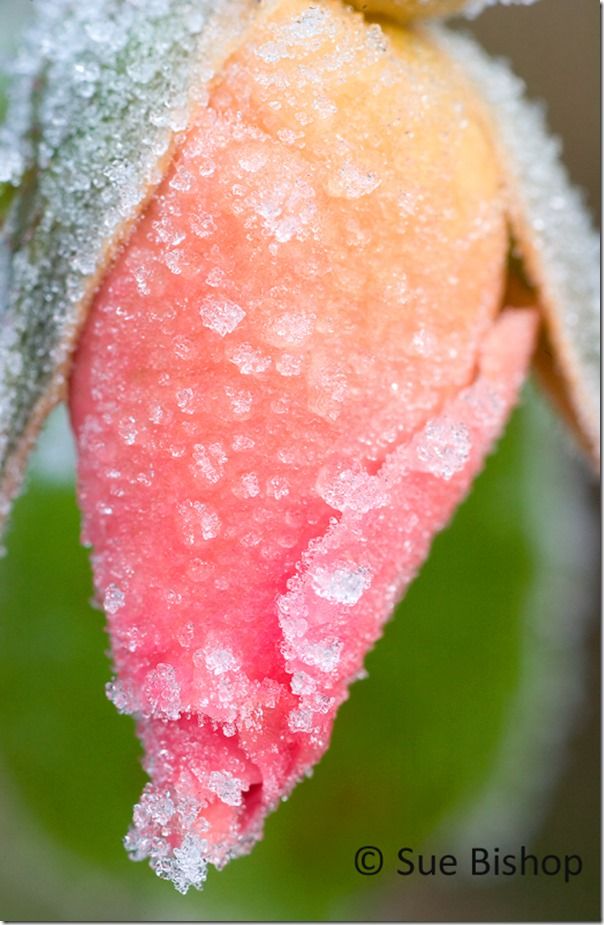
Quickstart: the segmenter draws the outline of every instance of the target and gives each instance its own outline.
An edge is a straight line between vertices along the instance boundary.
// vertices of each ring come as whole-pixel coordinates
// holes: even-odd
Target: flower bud
[[[415,33],[393,25],[381,27],[335,0],[282,0],[252,8],[238,0],[216,10],[181,0],[156,0],[146,5],[56,0],[30,40],[44,60],[43,73],[14,104],[14,124],[36,103],[42,144],[25,132],[20,150],[24,183],[7,222],[10,265],[2,370],[6,385],[5,507],[16,487],[21,461],[38,423],[66,386],[78,451],[79,496],[99,600],[107,613],[117,677],[107,691],[118,708],[135,716],[150,779],[135,813],[126,848],[182,890],[202,885],[209,863],[221,867],[259,839],[264,820],[327,749],[335,714],[390,614],[483,463],[517,398],[534,346],[539,311],[514,295],[509,276],[510,226],[555,342],[579,426],[593,443],[593,417],[584,400],[590,389],[592,345],[567,306],[593,297],[592,245],[588,227],[537,118],[527,109],[509,72],[490,66],[472,44],[440,30]],[[511,125],[526,127],[520,145]]]

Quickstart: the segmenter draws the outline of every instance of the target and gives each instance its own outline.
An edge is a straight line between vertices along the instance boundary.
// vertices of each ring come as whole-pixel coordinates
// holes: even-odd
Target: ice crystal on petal
[[[236,365],[242,374],[247,375],[258,374],[266,371],[271,366],[271,359],[259,350],[248,343],[243,343],[233,351],[230,358],[232,363]]]
[[[194,469],[195,473],[200,475],[211,484],[218,482],[222,477],[227,457],[220,443],[216,443],[208,446],[201,444],[196,444],[193,448]]]
[[[208,541],[216,538],[219,534],[221,526],[220,518],[213,508],[203,502],[187,500],[179,505],[178,510],[180,516],[182,533],[185,543],[191,547],[201,541]]]
[[[143,688],[143,693],[150,713],[170,719],[177,719],[180,714],[180,687],[176,677],[176,672],[172,665],[160,663],[147,674]]]
[[[243,781],[236,778],[225,772],[214,771],[210,775],[208,786],[210,790],[216,794],[225,804],[233,806],[240,806],[242,802],[242,797]]]
[[[233,332],[245,316],[245,312],[240,306],[228,299],[219,299],[207,297],[202,304],[199,311],[203,324],[215,332],[222,337]]]
[[[339,564],[332,568],[319,567],[312,573],[312,587],[316,594],[325,599],[350,606],[356,604],[364,592],[371,585],[371,573],[366,567],[343,564]]]
[[[388,502],[388,495],[381,481],[368,473],[360,466],[348,469],[341,469],[331,473],[324,471],[320,473],[317,482],[317,489],[322,498],[335,509],[341,511],[350,510],[362,514],[374,508],[385,506]]]
[[[436,476],[448,480],[466,464],[471,450],[471,442],[470,435],[466,427],[462,424],[445,420],[428,422],[423,437],[416,450],[417,456],[422,465],[427,471]]]
[[[208,864],[207,857],[207,845],[206,841],[189,832],[183,840],[180,846],[173,849],[172,853],[164,854],[162,850],[163,846],[160,842],[159,850],[144,852],[150,855],[150,863],[157,875],[164,879],[169,879],[180,893],[186,894],[189,888],[201,889],[207,877]]]
[[[122,590],[115,584],[111,584],[106,589],[103,601],[103,605],[107,613],[112,615],[116,613],[124,606],[125,600],[125,596]]]
[[[288,726],[292,732],[302,732],[309,733],[312,729],[312,711],[307,707],[302,707],[290,712],[288,720]]]
[[[301,695],[313,693],[317,686],[315,681],[308,673],[301,671],[297,671],[292,675],[291,686],[292,692],[297,695]]]
[[[381,180],[376,174],[370,171],[365,171],[353,163],[347,161],[339,170],[337,176],[331,179],[328,185],[328,192],[334,196],[339,196],[350,199],[356,199],[367,195],[379,187]]]
[[[217,675],[223,674],[224,672],[237,670],[240,666],[238,661],[230,650],[226,648],[214,648],[206,651],[204,655],[205,664],[210,671]]]

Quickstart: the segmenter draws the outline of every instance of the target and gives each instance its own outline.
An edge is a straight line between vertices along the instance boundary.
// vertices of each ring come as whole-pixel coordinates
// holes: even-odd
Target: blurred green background
[[[52,418],[30,472],[28,490],[17,503],[0,572],[0,820],[5,860],[0,869],[0,916],[5,920],[162,920],[281,919],[459,921],[597,920],[599,916],[599,676],[596,488],[542,399],[529,387],[497,451],[449,529],[438,538],[430,558],[367,663],[369,679],[355,686],[338,719],[331,749],[314,773],[267,822],[265,837],[251,855],[210,876],[204,892],[181,897],[145,867],[128,861],[120,844],[144,780],[131,719],[119,716],[103,694],[110,672],[102,614],[90,607],[91,579],[86,553],[79,545],[69,440],[63,415]],[[597,124],[598,4],[593,0],[548,0],[531,8],[492,10],[473,26],[489,48],[513,58],[535,94],[549,99],[552,126],[566,138],[572,175],[590,189],[590,201],[597,204]],[[396,878],[396,850],[403,845],[463,853],[473,844],[582,854],[586,871],[568,885],[555,879]],[[364,878],[354,871],[354,851],[363,844],[379,845],[387,857],[383,874]],[[24,0],[0,0],[0,33],[7,42],[29,4]]]

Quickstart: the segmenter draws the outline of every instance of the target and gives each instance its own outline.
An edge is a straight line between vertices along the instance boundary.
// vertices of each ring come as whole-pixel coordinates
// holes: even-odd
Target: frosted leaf
[[[468,0],[467,4],[464,9],[464,14],[472,19],[477,16],[487,8],[498,4],[510,6],[513,5],[521,5],[528,6],[538,1],[536,0]]]
[[[314,569],[311,575],[312,588],[318,596],[332,602],[352,606],[358,602],[364,592],[371,585],[371,573],[367,567],[344,564],[328,567],[318,566]]]
[[[542,106],[526,101],[524,83],[513,74],[504,62],[491,60],[471,38],[440,29],[433,29],[432,34],[445,52],[453,57],[474,82],[491,110],[493,132],[499,141],[501,165],[508,182],[508,196],[512,230],[532,285],[538,290],[538,300],[543,310],[556,364],[547,368],[548,376],[559,382],[572,407],[578,428],[595,457],[599,457],[600,332],[600,309],[599,238],[594,230],[580,193],[572,187],[560,158],[560,142],[548,133]]]
[[[223,337],[233,332],[245,316],[245,311],[237,304],[226,298],[213,298],[208,296],[204,300],[199,310],[203,325]]]
[[[175,133],[186,128],[189,111],[234,38],[247,26],[252,5],[246,0],[223,0],[218,8],[211,0],[127,0],[48,0],[35,6],[36,15],[13,67],[8,114],[0,133],[0,159],[2,179],[20,187],[9,212],[0,246],[0,518],[7,517],[10,501],[19,487],[24,461],[43,419],[65,390],[69,360],[100,274],[160,178]],[[148,282],[143,274],[138,282],[143,292]]]
[[[64,407],[59,407],[48,419],[31,462],[32,468],[38,478],[44,481],[56,484],[72,484],[75,465],[75,460],[73,436]]]
[[[538,0],[361,0],[354,0],[353,5],[364,12],[372,14],[387,13],[391,18],[405,22],[414,19],[419,19],[429,17],[444,17],[460,14],[470,18],[474,18],[487,8],[499,3],[506,6],[517,5],[530,5]]]

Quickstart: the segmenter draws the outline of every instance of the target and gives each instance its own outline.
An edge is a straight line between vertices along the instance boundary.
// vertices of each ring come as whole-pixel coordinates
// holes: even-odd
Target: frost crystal
[[[365,567],[357,567],[349,565],[338,565],[330,570],[322,567],[317,568],[312,575],[312,587],[317,595],[328,600],[350,606],[356,604],[364,592],[371,585],[371,572]]]
[[[200,314],[203,324],[215,332],[222,337],[233,332],[245,316],[245,311],[237,304],[227,299],[219,299],[207,297],[202,304],[200,308]]]
[[[187,545],[194,546],[199,542],[211,540],[217,537],[220,531],[221,525],[220,519],[216,512],[208,505],[202,502],[188,500],[179,505],[178,509],[181,521],[181,528],[184,540]]]
[[[240,667],[239,663],[231,651],[225,648],[217,648],[206,651],[205,656],[205,664],[210,671],[217,675],[223,674],[224,672],[236,670]]]
[[[504,5],[523,5],[528,6],[538,1],[536,0],[470,0],[464,8],[464,14],[470,18],[473,18],[477,16],[490,6],[494,6],[498,3]]]
[[[240,806],[242,802],[242,795],[243,781],[239,780],[224,772],[211,772],[209,780],[209,789],[217,795],[225,804],[233,806]]]
[[[426,427],[424,435],[417,448],[417,456],[426,470],[437,477],[450,480],[456,472],[460,471],[467,462],[471,449],[471,441],[469,432],[464,425],[443,420],[429,422]]]
[[[177,680],[175,670],[172,665],[160,663],[156,668],[148,672],[143,687],[143,693],[147,706],[148,715],[154,715],[168,719],[178,719],[180,712],[180,687]]]
[[[106,590],[103,601],[103,605],[107,613],[114,615],[119,609],[123,607],[125,602],[125,596],[122,590],[114,584],[110,584]]]
[[[24,458],[46,413],[63,393],[69,360],[96,278],[161,176],[160,168],[171,147],[173,136],[187,126],[190,107],[202,99],[208,81],[228,42],[247,23],[247,0],[225,0],[217,14],[210,0],[47,0],[36,5],[36,18],[15,64],[7,120],[0,134],[1,181],[20,186],[0,246],[0,522],[7,515],[10,501],[19,485]],[[174,251],[173,272],[181,272],[178,253]],[[177,179],[181,186],[188,181],[182,172]],[[141,270],[140,285],[144,289],[147,279]]]

